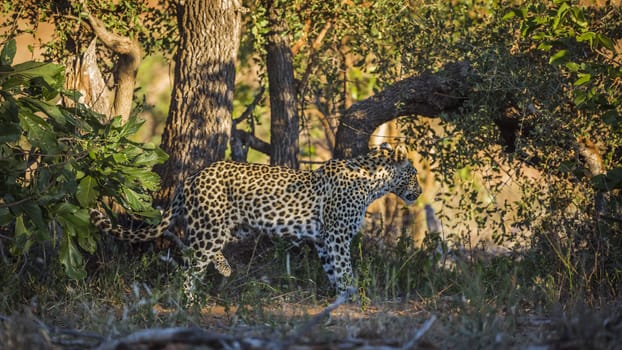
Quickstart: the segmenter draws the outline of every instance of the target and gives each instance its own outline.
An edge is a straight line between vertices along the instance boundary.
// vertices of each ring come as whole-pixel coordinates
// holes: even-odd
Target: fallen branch
[[[415,334],[412,339],[405,344],[402,348],[403,350],[412,349],[420,340],[431,327],[435,321],[436,319],[436,315],[432,315],[422,326]]]
[[[305,334],[314,326],[330,315],[330,313],[341,305],[349,300],[352,295],[356,292],[353,287],[349,287],[344,294],[340,295],[334,302],[327,307],[321,312],[311,318],[307,323],[302,326],[293,334],[286,338],[280,348],[286,348],[293,344],[298,340]]]
[[[151,348],[159,348],[173,343],[182,344],[207,346],[216,349],[226,349],[231,348],[235,349],[246,348],[259,348],[254,344],[265,344],[266,341],[257,341],[253,338],[241,339],[237,339],[227,335],[212,333],[199,328],[193,328],[179,327],[177,328],[161,328],[147,329],[136,332],[122,338],[107,342],[100,345],[96,350],[130,349],[140,345],[147,345]]]

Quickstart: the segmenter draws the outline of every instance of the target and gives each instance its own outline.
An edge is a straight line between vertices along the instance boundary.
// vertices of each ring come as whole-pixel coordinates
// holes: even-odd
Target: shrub
[[[0,54],[0,175],[0,229],[11,241],[11,251],[14,255],[27,254],[34,244],[48,243],[58,250],[58,258],[68,276],[77,279],[86,277],[83,254],[95,252],[97,244],[96,233],[89,221],[88,209],[104,198],[108,198],[110,203],[118,203],[130,213],[154,219],[159,214],[151,205],[151,196],[146,192],[157,190],[160,178],[150,170],[154,164],[164,162],[167,154],[153,145],[136,143],[129,139],[143,124],[133,116],[124,124],[118,116],[104,124],[106,117],[91,110],[79,101],[79,93],[64,90],[64,67],[56,64],[30,61],[12,66],[16,49],[15,40],[8,40]]]

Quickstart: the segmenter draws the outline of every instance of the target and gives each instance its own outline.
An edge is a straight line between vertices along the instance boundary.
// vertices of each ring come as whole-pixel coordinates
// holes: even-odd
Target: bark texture
[[[424,73],[420,75],[407,78],[397,82],[371,97],[355,103],[347,110],[341,119],[336,135],[336,142],[333,157],[338,158],[345,158],[357,156],[368,151],[369,138],[375,129],[382,124],[399,117],[419,115],[424,116],[437,116],[444,112],[451,112],[458,108],[465,99],[468,88],[465,83],[469,68],[469,64],[465,62],[447,64],[439,73]]]
[[[298,168],[298,159],[299,147],[298,143],[299,135],[299,118],[296,106],[296,90],[294,78],[294,70],[292,60],[292,54],[286,33],[287,27],[282,14],[278,10],[272,0],[266,0],[266,6],[268,13],[268,19],[271,29],[267,37],[267,68],[269,87],[271,118],[270,163],[274,165],[283,165],[293,168]]]
[[[176,56],[175,77],[170,109],[162,138],[161,146],[170,156],[168,161],[156,169],[162,178],[162,189],[156,196],[156,204],[166,204],[174,192],[176,186],[188,176],[213,162],[224,158],[225,150],[230,136],[235,74],[235,60],[238,53],[242,6],[238,0],[187,0],[179,3],[177,11],[180,40],[178,51]]]
[[[81,93],[80,102],[85,104],[93,110],[106,116],[110,116],[111,110],[111,93],[106,85],[104,78],[97,64],[96,39],[94,38],[89,45],[86,51],[81,56],[75,57],[68,66],[66,73],[66,87],[70,89],[76,90]],[[71,99],[64,97],[64,104],[68,106],[75,105]]]

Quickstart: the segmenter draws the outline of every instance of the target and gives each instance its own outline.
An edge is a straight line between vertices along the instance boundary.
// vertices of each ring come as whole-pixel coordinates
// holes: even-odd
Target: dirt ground
[[[359,304],[341,304],[328,317],[314,318],[328,307],[328,301],[314,305],[295,303],[288,303],[264,305],[258,308],[240,308],[215,305],[206,307],[201,310],[201,327],[216,333],[230,335],[241,338],[284,339],[296,335],[296,345],[301,346],[310,346],[314,348],[379,348],[386,349],[401,348],[418,336],[416,343],[410,348],[419,349],[451,349],[484,348],[523,349],[549,348],[547,337],[551,332],[552,320],[528,315],[516,316],[501,312],[493,317],[489,315],[480,315],[480,320],[474,320],[475,315],[469,315],[467,319],[457,313],[452,301],[440,302],[429,305],[423,302],[385,302],[363,307]],[[427,327],[426,322],[432,322],[422,335],[418,333],[423,327]]]

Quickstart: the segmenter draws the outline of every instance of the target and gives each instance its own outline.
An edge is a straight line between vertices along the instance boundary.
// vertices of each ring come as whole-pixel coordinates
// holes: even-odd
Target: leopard
[[[305,241],[312,242],[331,287],[339,296],[354,288],[354,280],[350,248],[353,239],[361,228],[368,207],[372,202],[388,193],[394,193],[407,205],[414,204],[422,192],[415,169],[404,144],[393,147],[386,142],[379,146],[357,157],[328,160],[316,169],[299,170],[282,166],[230,161],[217,161],[188,177],[175,191],[172,202],[164,212],[159,224],[133,229],[113,225],[109,217],[100,209],[90,210],[91,222],[103,233],[112,235],[121,240],[133,242],[148,241],[172,232],[176,225],[181,225],[183,232],[183,243],[190,249],[191,270],[183,286],[189,296],[193,296],[196,280],[202,279],[210,263],[222,276],[229,277],[232,273],[231,265],[222,253],[226,244],[260,233],[292,240],[298,243]]]

